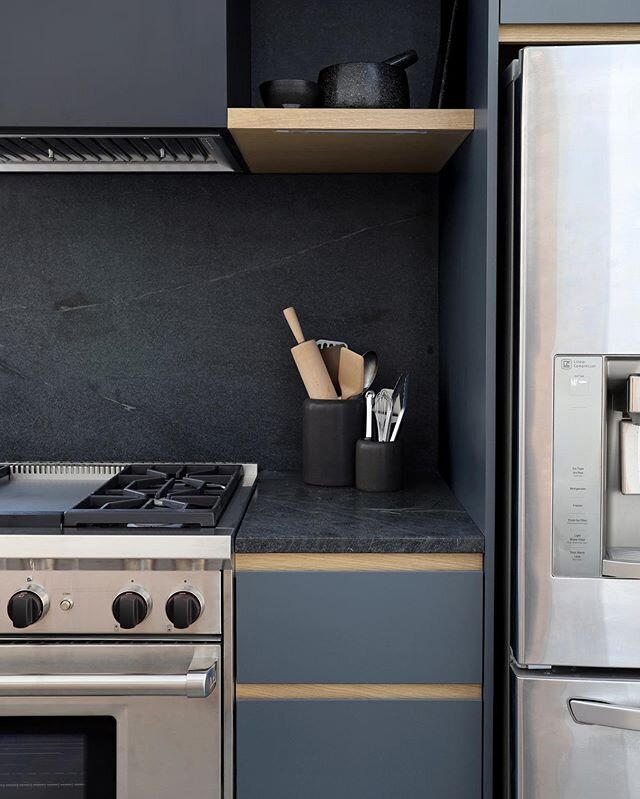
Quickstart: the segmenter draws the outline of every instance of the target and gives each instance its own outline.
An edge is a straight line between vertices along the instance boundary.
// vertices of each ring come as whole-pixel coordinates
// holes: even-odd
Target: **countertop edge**
[[[238,540],[234,549],[235,554],[298,554],[302,553],[331,554],[351,553],[356,554],[426,554],[430,553],[465,554],[484,554],[484,539],[481,535],[472,537],[465,535],[456,540],[450,537],[427,537],[418,540],[414,539],[367,538],[357,542],[350,538],[341,540],[334,537],[326,538],[319,536],[283,540],[264,536],[247,536]]]

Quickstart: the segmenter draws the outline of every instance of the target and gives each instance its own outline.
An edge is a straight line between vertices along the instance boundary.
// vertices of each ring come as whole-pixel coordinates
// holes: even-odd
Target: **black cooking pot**
[[[418,61],[417,51],[409,50],[380,62],[357,62],[331,65],[321,70],[318,79],[320,90],[320,104],[325,107],[336,108],[410,108],[409,87],[405,69]]]

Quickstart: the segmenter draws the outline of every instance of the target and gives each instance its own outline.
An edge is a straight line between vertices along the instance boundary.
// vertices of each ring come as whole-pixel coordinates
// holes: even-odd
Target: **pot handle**
[[[418,53],[414,50],[408,50],[384,60],[383,63],[393,66],[397,66],[401,68],[405,69],[416,63],[418,60]]]

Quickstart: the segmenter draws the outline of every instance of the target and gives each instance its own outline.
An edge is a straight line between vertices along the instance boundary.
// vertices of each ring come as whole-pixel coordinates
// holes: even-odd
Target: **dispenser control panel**
[[[553,521],[553,576],[574,577],[600,577],[602,572],[602,499],[603,455],[603,357],[564,355],[555,357],[554,367]]]

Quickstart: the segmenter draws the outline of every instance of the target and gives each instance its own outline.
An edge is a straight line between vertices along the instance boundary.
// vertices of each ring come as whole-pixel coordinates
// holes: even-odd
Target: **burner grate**
[[[64,514],[64,527],[124,526],[148,526],[215,527],[235,490],[241,482],[244,472],[242,465],[179,465],[138,464],[125,468],[97,490]]]

